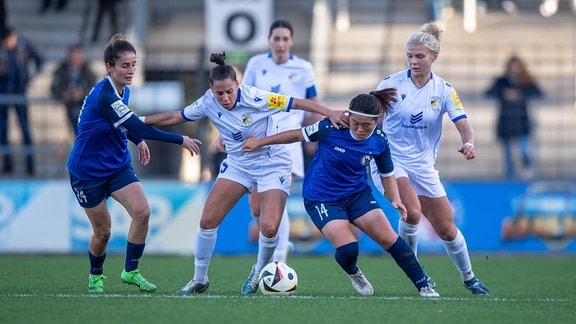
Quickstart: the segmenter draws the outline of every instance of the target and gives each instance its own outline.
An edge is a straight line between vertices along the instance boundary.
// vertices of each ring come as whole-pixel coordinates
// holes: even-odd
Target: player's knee
[[[277,233],[277,226],[274,226],[271,224],[261,222],[260,225],[260,232],[266,237],[274,237]]]
[[[149,221],[150,215],[150,210],[148,206],[143,206],[141,207],[136,209],[132,211],[131,216],[133,221],[143,225],[147,225]]]
[[[456,238],[457,234],[457,228],[450,224],[446,226],[441,226],[435,230],[439,238],[443,240],[444,241],[452,241]]]
[[[97,229],[94,230],[94,234],[93,235],[94,239],[98,241],[102,244],[107,244],[111,236],[111,231],[110,227],[106,226],[108,227],[101,227]]]
[[[407,222],[413,224],[418,224],[420,221],[422,214],[421,210],[417,208],[409,208],[411,207],[407,208]]]

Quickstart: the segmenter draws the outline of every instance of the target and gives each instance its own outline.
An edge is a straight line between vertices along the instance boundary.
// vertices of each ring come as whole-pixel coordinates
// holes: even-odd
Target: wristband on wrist
[[[470,146],[474,148],[474,145],[472,143],[468,142],[467,142],[462,145],[464,146]]]
[[[139,116],[139,118],[144,124],[145,122],[146,116]]]

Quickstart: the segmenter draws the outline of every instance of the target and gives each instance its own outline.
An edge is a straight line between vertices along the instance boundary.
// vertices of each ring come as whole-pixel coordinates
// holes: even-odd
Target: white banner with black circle
[[[205,0],[205,8],[206,44],[208,52],[252,52],[265,51],[268,46],[267,40],[268,36],[268,28],[272,21],[273,9],[273,0]]]

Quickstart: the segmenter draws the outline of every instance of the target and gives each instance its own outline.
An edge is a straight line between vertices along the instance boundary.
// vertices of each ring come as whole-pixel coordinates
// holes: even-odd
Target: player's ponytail
[[[126,36],[120,33],[117,33],[112,36],[104,52],[104,63],[109,64],[113,66],[118,58],[119,58],[121,53],[126,52],[130,52],[136,54],[136,49],[131,43],[127,41]]]
[[[221,80],[230,79],[237,82],[236,72],[233,67],[225,63],[225,52],[220,53],[212,53],[210,56],[210,62],[218,64],[211,69],[209,79],[210,84],[213,85],[214,81]]]
[[[371,117],[376,119],[383,116],[385,114],[391,109],[391,103],[397,101],[396,96],[396,89],[390,88],[374,91],[372,91],[368,94],[362,94],[358,95],[352,99],[349,105],[349,113],[353,114],[357,114],[362,116]]]

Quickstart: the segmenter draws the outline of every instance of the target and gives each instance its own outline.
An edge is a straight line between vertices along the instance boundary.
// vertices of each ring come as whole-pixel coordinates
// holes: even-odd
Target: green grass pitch
[[[154,294],[139,293],[136,287],[122,284],[119,276],[123,266],[123,256],[108,256],[105,266],[106,282],[106,293],[101,295],[87,294],[88,260],[85,255],[0,255],[0,323],[265,323],[511,323],[573,323],[576,316],[576,256],[572,254],[502,255],[472,254],[472,260],[475,273],[492,291],[492,296],[474,296],[463,287],[458,273],[446,254],[422,254],[420,259],[427,272],[436,282],[440,298],[427,299],[421,298],[409,280],[396,265],[390,255],[360,255],[359,265],[375,289],[375,295],[367,297],[357,295],[331,255],[307,256],[290,256],[288,262],[298,273],[299,285],[294,295],[287,297],[269,297],[258,293],[252,296],[241,296],[240,289],[256,256],[214,256],[209,272],[211,286],[208,293],[191,296],[178,296],[174,293],[192,278],[194,258],[181,256],[144,256],[140,264],[141,273],[159,288]]]

